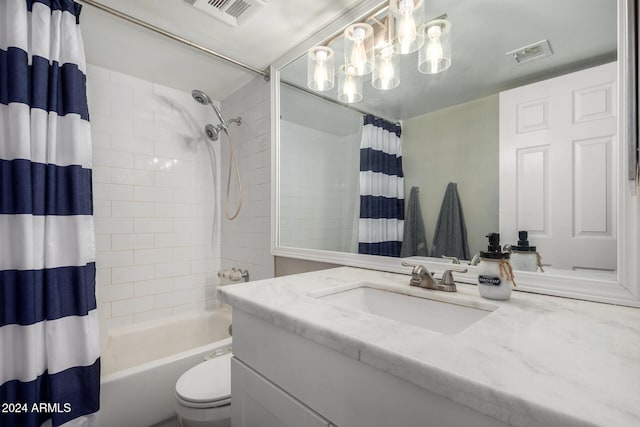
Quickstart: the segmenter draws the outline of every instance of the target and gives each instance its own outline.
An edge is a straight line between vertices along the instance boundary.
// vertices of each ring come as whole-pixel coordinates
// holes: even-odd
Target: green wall
[[[420,187],[421,208],[427,234],[427,240],[430,252],[436,223],[446,187],[449,182],[457,183],[466,223],[469,246],[472,255],[481,250],[486,249],[486,234],[493,231],[498,231],[499,98],[497,94],[403,121],[403,166],[405,177],[406,203],[412,186]]]

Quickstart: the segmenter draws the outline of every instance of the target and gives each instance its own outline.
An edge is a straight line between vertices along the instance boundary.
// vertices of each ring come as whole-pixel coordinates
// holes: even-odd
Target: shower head
[[[217,141],[219,132],[218,128],[214,126],[211,124],[207,124],[205,127],[205,133],[208,139],[213,142]]]
[[[226,123],[222,114],[218,107],[212,102],[210,97],[204,92],[195,88],[191,93],[194,100],[203,105],[211,105],[219,119],[220,123],[225,130],[227,127]]]
[[[193,98],[199,103],[203,105],[211,104],[211,100],[208,95],[204,92],[196,89],[191,92]]]

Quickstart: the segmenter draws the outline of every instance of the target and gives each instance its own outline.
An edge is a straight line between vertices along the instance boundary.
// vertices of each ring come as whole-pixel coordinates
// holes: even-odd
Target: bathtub
[[[205,356],[232,344],[228,329],[231,322],[231,314],[228,306],[213,311],[175,317],[169,321],[149,323],[122,328],[108,334],[103,341],[102,362],[100,426],[105,427],[147,427],[175,416],[174,390],[175,384],[180,375],[188,369],[204,360]]]

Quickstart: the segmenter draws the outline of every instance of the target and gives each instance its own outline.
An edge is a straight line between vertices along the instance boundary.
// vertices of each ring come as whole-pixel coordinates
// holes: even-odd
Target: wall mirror
[[[387,28],[387,2],[364,1],[279,60],[273,68],[273,255],[402,272],[398,258],[358,254],[360,147],[364,115],[370,114],[401,126],[405,206],[412,187],[418,188],[428,250],[432,249],[435,228],[448,183],[456,183],[467,230],[468,252],[461,262],[466,265],[475,253],[485,249],[487,232],[501,232],[502,244],[518,244],[518,230],[528,230],[530,244],[537,246],[545,272],[517,271],[516,276],[521,290],[631,305],[638,305],[638,201],[635,190],[637,123],[635,1],[577,0],[536,2],[488,0],[468,3],[437,0],[424,3],[423,23],[446,15],[451,31],[451,67],[439,74],[423,74],[418,70],[419,52],[398,56],[394,72],[400,84],[390,91],[373,88],[370,75],[359,78],[361,101],[349,104],[341,103],[340,76],[345,40],[340,34],[349,24],[366,21],[372,25],[376,37]],[[314,46],[331,46],[335,62],[335,88],[320,92],[308,88],[307,51]],[[439,274],[453,262],[439,257],[421,257],[415,259]],[[458,276],[463,281],[475,282],[475,269],[471,265],[467,274]],[[563,150],[551,149],[554,140],[566,141]],[[514,53],[526,55],[516,60]]]

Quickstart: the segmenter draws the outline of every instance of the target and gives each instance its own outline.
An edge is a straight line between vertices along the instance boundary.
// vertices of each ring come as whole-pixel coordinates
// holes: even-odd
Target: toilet
[[[230,364],[232,353],[228,352],[219,356],[214,356],[190,369],[180,376],[175,386],[176,408],[177,418],[183,427],[230,427],[230,404],[231,400],[230,391]]]

